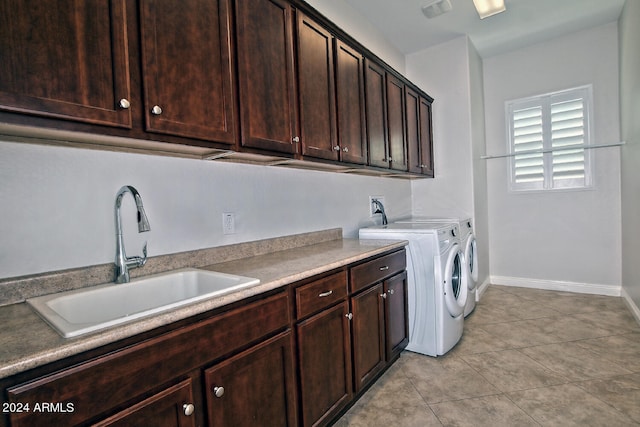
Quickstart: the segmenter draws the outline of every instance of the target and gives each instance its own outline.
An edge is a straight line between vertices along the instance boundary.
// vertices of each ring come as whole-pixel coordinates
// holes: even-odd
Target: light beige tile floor
[[[463,339],[445,356],[434,358],[405,351],[400,358],[334,426],[340,427],[365,427],[492,426],[640,426],[640,327],[621,298],[490,285],[472,314],[466,319]]]

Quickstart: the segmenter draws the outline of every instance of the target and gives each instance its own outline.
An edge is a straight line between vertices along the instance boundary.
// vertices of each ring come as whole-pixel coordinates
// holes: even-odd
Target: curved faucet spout
[[[387,225],[388,223],[387,217],[385,212],[384,205],[377,199],[372,199],[371,202],[376,208],[377,209],[373,212],[376,213],[380,213],[382,217],[382,225]]]
[[[138,232],[145,232],[150,230],[150,226],[143,206],[142,199],[138,191],[132,186],[122,186],[116,196],[115,207],[116,243],[116,257],[115,259],[116,273],[115,283],[126,283],[130,281],[129,269],[140,267],[146,264],[147,258],[147,243],[145,242],[143,249],[143,257],[127,257],[125,250],[122,230],[121,215],[120,211],[124,195],[128,192],[133,196],[136,204],[137,212]]]

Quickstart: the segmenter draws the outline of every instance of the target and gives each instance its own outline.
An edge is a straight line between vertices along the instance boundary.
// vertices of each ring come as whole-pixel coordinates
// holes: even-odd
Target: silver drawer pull
[[[380,267],[379,270],[381,271],[385,271],[389,269],[389,266],[382,266],[384,267]]]
[[[330,290],[329,291],[321,293],[317,296],[321,297],[326,297],[332,294],[333,292],[334,291]]]

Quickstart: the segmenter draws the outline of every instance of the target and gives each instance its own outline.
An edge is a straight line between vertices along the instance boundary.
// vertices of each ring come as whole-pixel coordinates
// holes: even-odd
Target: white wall
[[[621,127],[622,139],[627,143],[622,149],[622,282],[625,293],[633,300],[636,307],[640,307],[640,263],[638,257],[640,253],[640,104],[640,42],[640,2],[633,0],[628,0],[623,10],[620,21],[620,78],[621,108]]]
[[[483,62],[472,43],[469,43],[470,93],[471,145],[471,165],[473,172],[473,200],[474,218],[478,257],[478,280],[480,285],[488,283],[490,271],[489,227],[486,162],[480,157],[486,154],[485,128],[483,66]]]
[[[621,284],[620,193],[620,160],[619,147],[592,150],[594,185],[593,189],[584,191],[513,193],[508,192],[508,161],[504,159],[489,160],[487,164],[491,266],[492,280],[505,280],[525,285],[529,282],[544,286],[569,282],[594,290],[610,289],[613,293]],[[592,142],[596,144],[620,142],[618,98],[618,57],[617,26],[616,22],[484,60],[484,77],[487,154],[504,154],[507,150],[505,115],[505,101],[588,84],[593,84],[594,108],[594,137]]]
[[[412,186],[413,210],[416,215],[473,217],[479,256],[479,280],[482,284],[489,275],[489,249],[485,165],[480,159],[485,147],[484,136],[482,61],[468,37],[464,36],[459,38],[407,56],[407,74],[410,79],[433,97],[433,124],[435,179],[415,181]]]
[[[405,55],[388,41],[373,25],[351,6],[343,0],[307,0],[307,3],[329,19],[355,39],[362,44],[392,67],[397,71],[403,74],[405,73]]]
[[[473,216],[473,182],[471,150],[470,81],[468,38],[464,36],[414,54],[407,55],[407,76],[416,84],[434,98],[432,113],[433,117],[434,163],[435,179],[415,181],[412,188],[414,213],[422,215],[446,215]]]
[[[112,262],[115,254],[114,203],[116,193],[122,185],[134,185],[141,194],[151,226],[151,232],[137,234],[133,199],[127,194],[124,201],[123,221],[126,233],[125,241],[129,255],[139,254],[144,240],[148,240],[151,256],[342,226],[345,237],[356,237],[358,227],[380,221],[369,217],[369,195],[385,195],[388,216],[393,217],[408,215],[412,211],[409,181],[270,167],[220,163],[196,160],[34,145],[21,143],[0,142],[0,237],[0,278]],[[222,212],[234,212],[236,216],[236,235],[222,235]]]

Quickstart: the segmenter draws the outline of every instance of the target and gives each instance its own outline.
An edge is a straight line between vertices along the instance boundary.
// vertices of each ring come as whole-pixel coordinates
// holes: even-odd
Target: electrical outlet
[[[374,200],[378,200],[380,202],[384,205],[385,203],[385,197],[383,196],[369,196],[369,205],[370,217],[373,217],[379,214],[375,214],[377,208],[373,203]]]
[[[222,215],[223,233],[224,235],[235,234],[235,213],[223,213]]]

